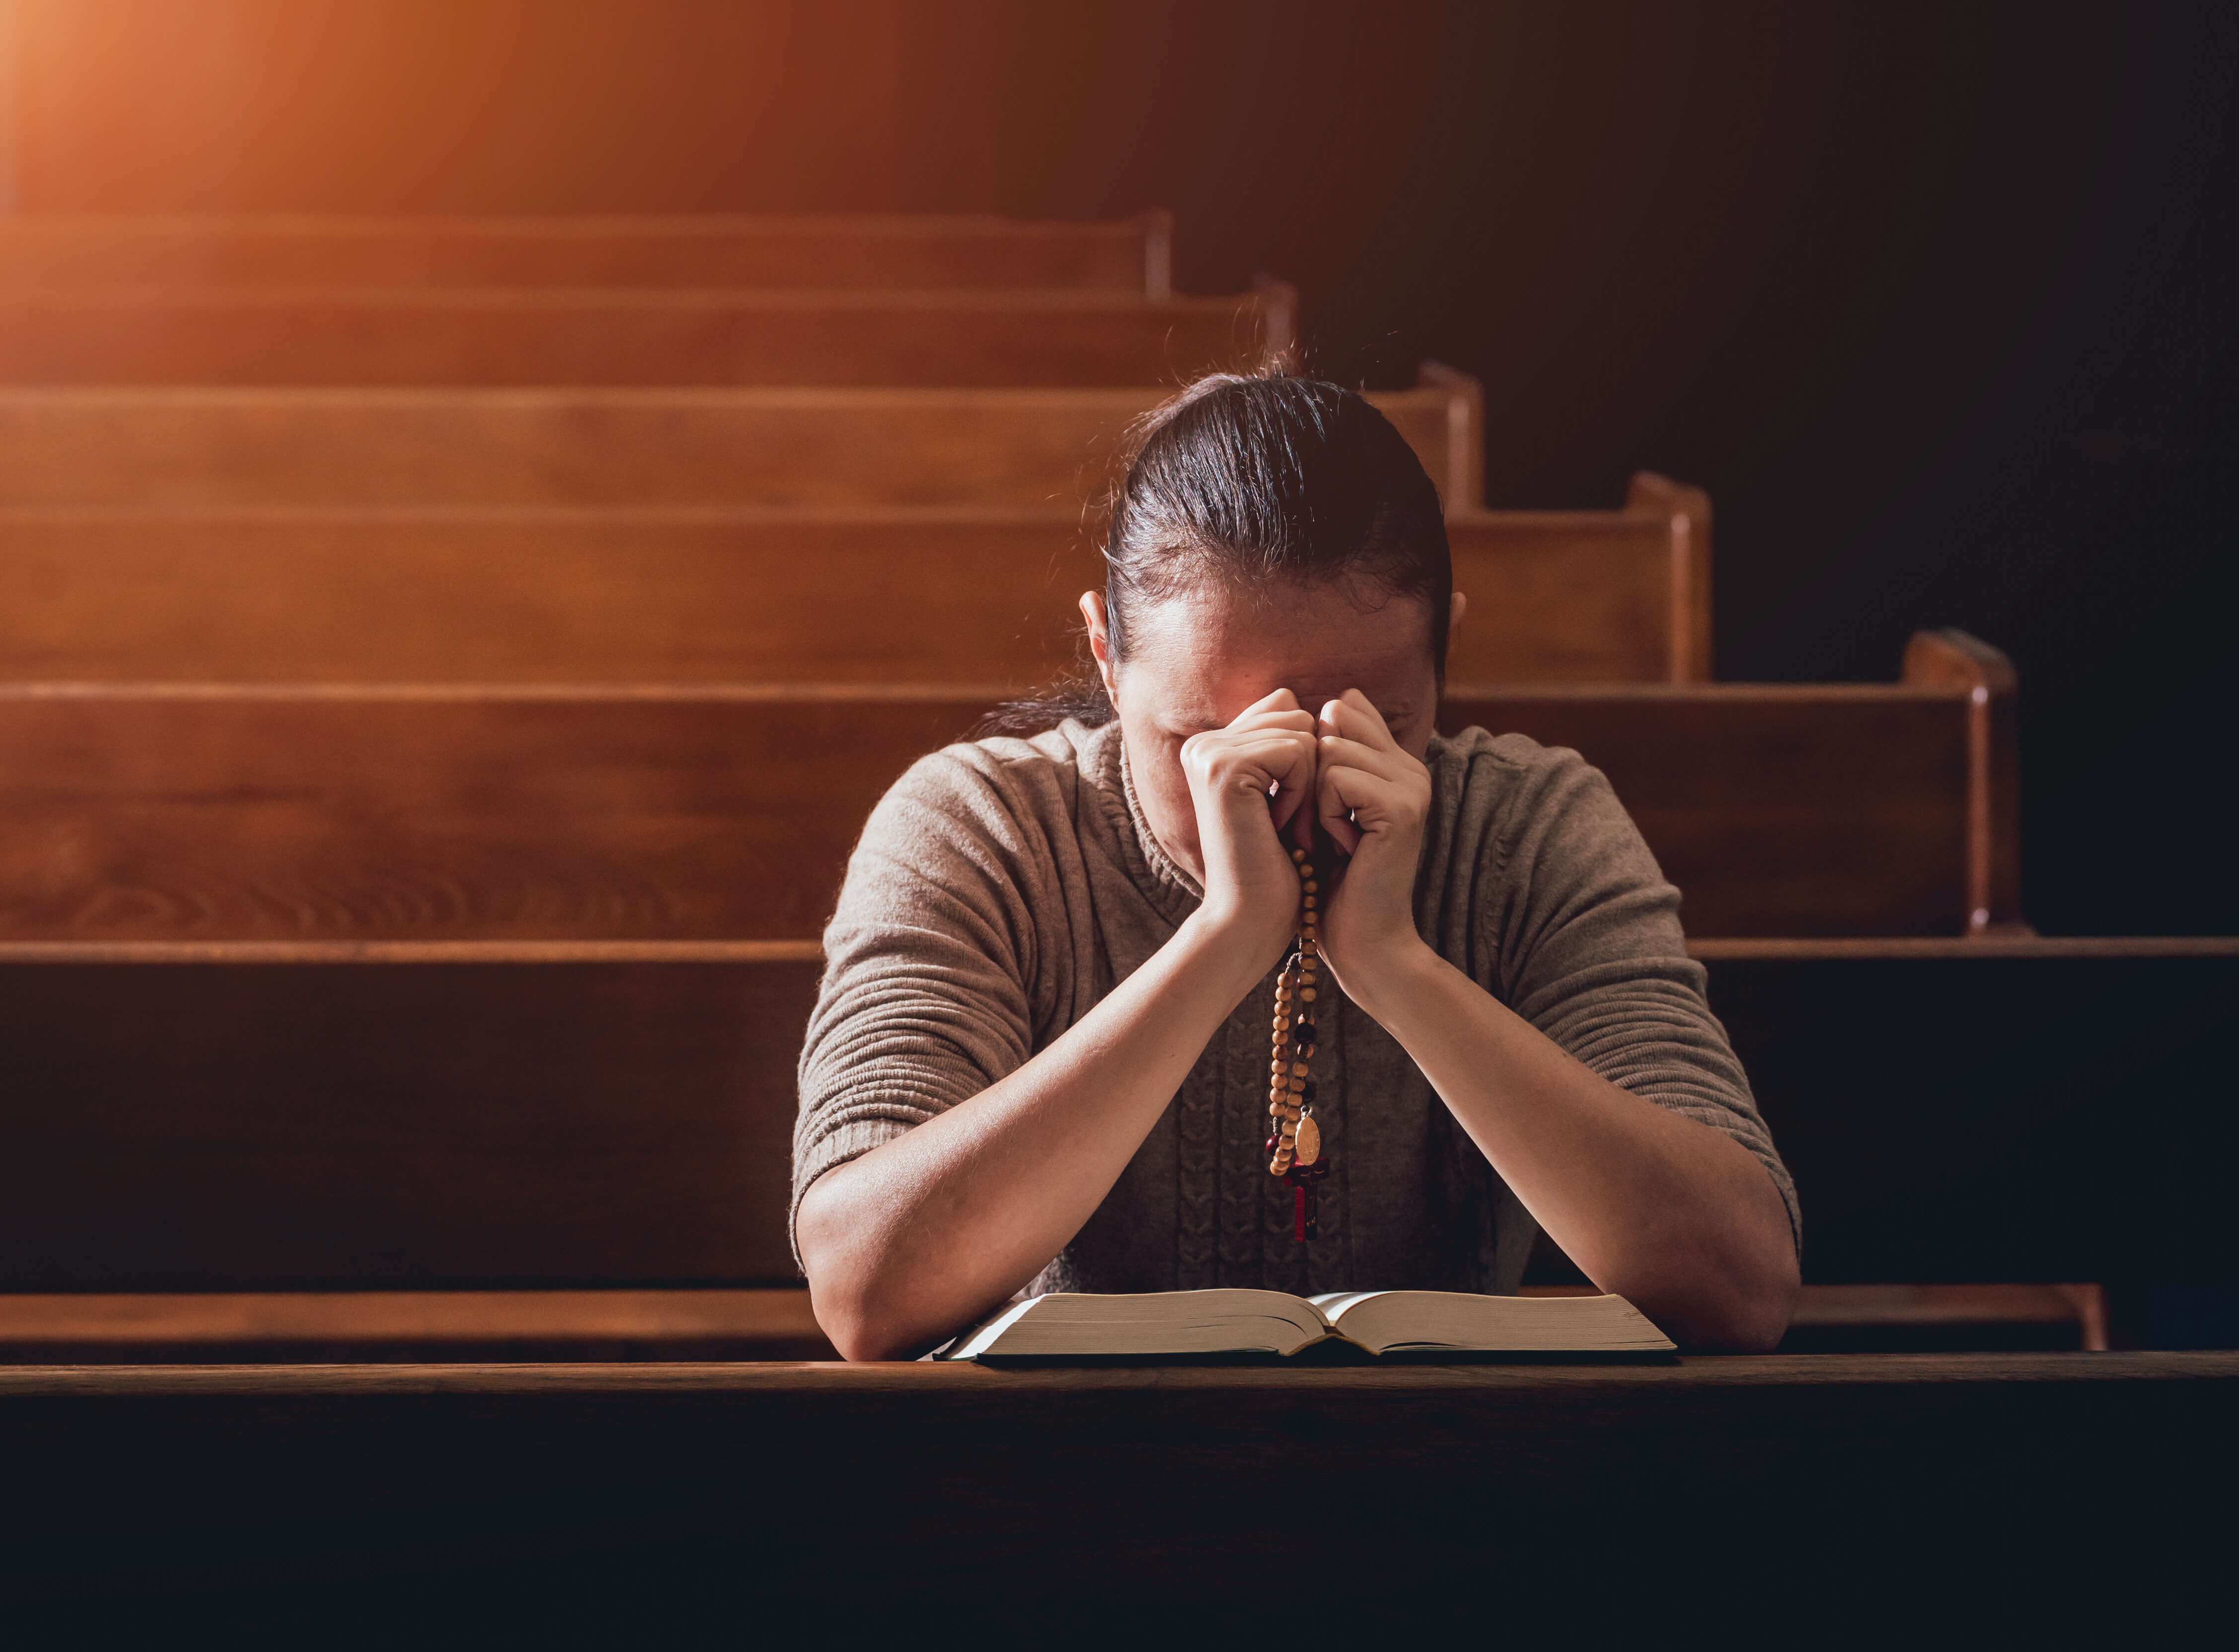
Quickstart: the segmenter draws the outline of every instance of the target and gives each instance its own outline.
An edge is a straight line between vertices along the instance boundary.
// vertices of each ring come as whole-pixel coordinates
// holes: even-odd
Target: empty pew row
[[[19,385],[585,385],[1080,386],[1179,384],[1209,370],[1240,368],[1286,355],[1297,335],[1296,293],[1273,282],[1242,297],[1151,300],[1090,292],[368,290],[361,292],[0,290],[0,382]]]
[[[0,1359],[787,1357],[818,1348],[784,1237],[794,1060],[821,966],[813,944],[615,945],[6,945],[0,959]],[[1797,1178],[1807,1217],[1805,1339],[1882,1318],[2050,1327],[2068,1303],[2076,1338],[2092,1295],[2063,1284],[2225,1277],[2239,1256],[2221,1180],[2239,1135],[2216,1085],[2239,1011],[2239,941],[1977,939],[1970,942],[1699,942],[1711,992]],[[1961,1289],[1983,1278],[2036,1284],[2029,1292]]]
[[[1027,687],[1071,667],[1076,658],[1080,593],[1103,585],[1103,564],[1077,511],[467,511],[0,512],[0,676],[20,681],[891,682]],[[1708,675],[1707,505],[1699,493],[1644,474],[1620,511],[1465,514],[1448,524],[1457,583],[1472,604],[1449,655],[1449,674],[1467,683],[1693,680]]]
[[[0,388],[0,508],[217,509],[239,507],[885,506],[1077,507],[1100,489],[1126,425],[1164,398],[1159,388],[1093,389],[761,388],[511,389]],[[1418,388],[1372,395],[1421,457],[1451,515],[1481,508],[1481,392],[1466,376],[1433,367]]]
[[[991,217],[884,215],[458,217],[15,215],[0,222],[0,289],[160,288],[286,289],[608,287],[1078,289],[1159,298],[1171,295],[1172,215],[1159,210],[1106,222],[1032,222]]]
[[[865,817],[912,760],[971,732],[1000,696],[885,688],[63,684],[0,688],[0,938],[24,939],[814,939]],[[1606,773],[1684,898],[1689,932],[1704,935],[1957,935],[2019,921],[2010,797],[1996,748],[2010,722],[1983,727],[2011,688],[2003,658],[1957,634],[1922,634],[1909,651],[1906,682],[1833,687],[1453,687],[1439,713],[1445,728],[1482,726],[1578,749]]]

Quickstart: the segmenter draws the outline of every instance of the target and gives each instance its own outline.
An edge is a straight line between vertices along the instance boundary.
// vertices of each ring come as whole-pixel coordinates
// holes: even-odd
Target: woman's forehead
[[[1365,608],[1340,589],[1312,586],[1267,597],[1255,593],[1189,592],[1144,607],[1130,636],[1129,672],[1165,713],[1186,720],[1222,722],[1277,688],[1289,688],[1310,710],[1356,687],[1388,718],[1405,715],[1435,691],[1428,617],[1423,600],[1400,594]]]
[[[1130,656],[1157,657],[1161,663],[1281,662],[1290,672],[1315,674],[1319,667],[1348,676],[1368,666],[1386,666],[1403,674],[1431,667],[1431,625],[1427,602],[1411,594],[1361,588],[1358,581],[1234,586],[1219,583],[1178,591],[1130,611]]]

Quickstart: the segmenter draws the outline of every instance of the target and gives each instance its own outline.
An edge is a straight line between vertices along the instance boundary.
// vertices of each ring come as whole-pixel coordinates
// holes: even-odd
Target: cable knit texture
[[[1093,730],[1072,721],[1032,740],[996,739],[955,746],[919,761],[879,803],[855,850],[825,942],[827,965],[800,1065],[793,1201],[819,1176],[993,1085],[1059,1038],[1170,938],[1201,898],[1198,885],[1165,854],[1142,819],[1116,724]],[[1394,1039],[1351,1002],[1324,1003],[1315,1078],[1332,1170],[1319,1189],[1320,1237],[1301,1246],[1292,1238],[1291,1191],[1265,1171],[1265,1049],[1275,987],[1272,974],[1229,1016],[1096,1212],[1030,1289],[1109,1292],[1251,1285],[1303,1292],[1379,1287],[1510,1292],[1519,1279],[1538,1230]],[[1681,936],[1679,899],[1603,776],[1573,752],[1475,728],[1430,745],[1432,803],[1415,893],[1418,930],[1440,954],[1607,1080],[1731,1136],[1763,1163],[1797,1223],[1796,1196]]]

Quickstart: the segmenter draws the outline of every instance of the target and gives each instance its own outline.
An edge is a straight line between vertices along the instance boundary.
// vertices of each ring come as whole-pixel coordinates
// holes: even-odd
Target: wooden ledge
[[[832,1359],[836,1355],[814,1319],[805,1288],[735,1289],[0,1294],[0,1363],[391,1363],[406,1360],[485,1363]],[[1799,1327],[2075,1326],[2081,1347],[2105,1347],[2103,1294],[2093,1284],[1806,1285],[1793,1323]],[[1526,1287],[1525,1296],[1588,1295],[1588,1287]]]
[[[1488,1363],[1461,1365],[1062,1367],[1007,1369],[947,1363],[442,1363],[207,1366],[29,1366],[0,1370],[0,1402],[38,1397],[190,1397],[234,1396],[536,1395],[791,1394],[920,1396],[1188,1390],[1239,1393],[1471,1393],[1871,1388],[1896,1390],[1950,1386],[2202,1383],[2239,1386],[2239,1352],[2182,1352],[1690,1356],[1644,1363]]]
[[[0,1363],[149,1363],[476,1361],[792,1360],[837,1357],[814,1319],[806,1289],[733,1290],[478,1290],[210,1293],[0,1294]]]

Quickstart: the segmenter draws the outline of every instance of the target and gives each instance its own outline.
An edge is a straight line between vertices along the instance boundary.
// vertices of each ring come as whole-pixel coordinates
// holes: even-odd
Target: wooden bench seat
[[[10,215],[0,222],[0,289],[154,287],[263,288],[674,287],[924,289],[1068,289],[1164,297],[1171,294],[1172,215],[1158,210],[1125,220],[1071,222],[931,215],[654,216],[473,217]]]
[[[797,1051],[821,969],[814,945],[329,945],[0,946],[0,1293],[747,1288],[793,1278],[783,1228]],[[1798,1184],[1806,1222],[1806,1277],[1817,1285],[2229,1277],[2239,1257],[2222,1180],[2239,1139],[2217,1080],[2239,1017],[2239,941],[2236,940],[1699,941],[1711,992]]]
[[[224,508],[236,507],[859,506],[1078,507],[1099,488],[1125,426],[1162,398],[1161,389],[342,389],[0,388],[0,508]],[[1473,381],[1439,373],[1417,388],[1372,395],[1421,455],[1451,514],[1481,505],[1479,396]]]
[[[63,684],[0,687],[0,938],[21,939],[814,939],[869,809],[912,760],[969,733],[994,701],[993,693],[844,687]],[[2008,797],[1993,794],[2000,768],[1975,748],[1985,706],[1962,686],[1918,680],[1873,687],[1454,687],[1440,719],[1575,746],[1605,770],[1684,899],[1691,933],[1951,935],[2018,918]],[[1962,644],[1923,636],[1911,659],[1962,658]]]
[[[1103,584],[1103,567],[1076,510],[375,510],[296,508],[210,512],[0,512],[0,675],[18,680],[595,682],[827,681],[1032,685],[1075,663],[1080,591]],[[1450,522],[1457,583],[1473,604],[1449,659],[1453,678],[1471,683],[1690,680],[1707,660],[1707,594],[1694,492],[1642,476],[1621,511],[1467,514]]]
[[[0,1295],[0,1363],[324,1363],[837,1359],[837,1352],[815,1323],[805,1287],[750,1289],[172,1292]]]
[[[1296,294],[1279,282],[1239,297],[1153,300],[1094,292],[452,290],[0,290],[0,381],[16,385],[496,386],[1086,386],[1179,384],[1207,370],[1243,368],[1286,352],[1297,333]]]

